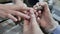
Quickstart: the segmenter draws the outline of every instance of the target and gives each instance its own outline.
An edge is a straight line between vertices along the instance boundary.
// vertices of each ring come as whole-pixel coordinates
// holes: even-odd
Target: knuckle
[[[21,13],[19,12],[15,12],[15,15],[19,15]]]
[[[10,17],[10,14],[7,14],[6,17]]]
[[[11,14],[7,14],[6,17],[7,18],[11,18]]]
[[[35,15],[31,15],[32,18],[35,18]]]

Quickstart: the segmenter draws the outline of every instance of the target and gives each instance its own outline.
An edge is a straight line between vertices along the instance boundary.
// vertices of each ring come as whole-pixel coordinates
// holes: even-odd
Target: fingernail
[[[27,19],[31,19],[29,18],[31,17],[26,15],[25,18]]]
[[[38,11],[39,14],[41,14],[41,11]]]
[[[30,19],[30,17],[29,15],[27,19]]]
[[[16,19],[13,21],[16,22],[18,20]]]

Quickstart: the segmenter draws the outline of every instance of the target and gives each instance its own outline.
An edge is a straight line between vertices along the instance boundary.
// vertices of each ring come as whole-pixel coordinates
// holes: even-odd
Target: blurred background
[[[11,19],[6,19],[0,18],[0,34],[22,34],[23,30],[22,31],[23,27],[23,23],[22,25],[23,22],[19,22],[21,23],[16,25],[15,24]],[[31,7],[36,4],[36,3],[40,1],[40,2],[44,2],[44,1],[48,3],[49,5],[49,7],[51,11],[51,13],[53,17],[57,22],[58,20],[59,25],[60,23],[60,0],[25,0],[24,3],[25,3],[30,7]],[[0,0],[0,4],[12,5],[13,3],[13,1],[11,0]]]

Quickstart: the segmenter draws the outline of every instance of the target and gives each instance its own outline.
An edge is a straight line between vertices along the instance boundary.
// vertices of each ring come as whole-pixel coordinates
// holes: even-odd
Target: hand
[[[45,2],[40,2],[38,3],[37,4],[37,5],[42,6],[44,7],[43,11],[39,10],[38,12],[39,16],[38,14],[39,18],[38,16],[37,20],[39,23],[41,27],[45,29],[45,31],[50,32],[52,32],[58,25],[58,24],[53,18],[51,14],[47,3]]]
[[[24,11],[29,10],[29,6],[28,8],[27,5],[20,0],[14,0],[14,4],[12,5],[10,5],[0,4],[0,8],[8,9],[15,10]]]
[[[5,5],[5,4],[0,4],[0,10],[2,10],[0,11],[1,12],[1,11],[4,11],[1,14],[3,14],[3,15],[0,15],[2,18],[4,17],[4,18],[8,16],[8,13],[10,15],[10,13],[14,13],[15,12],[16,14],[19,14],[22,11],[22,12],[29,9],[28,8],[22,8],[22,7],[28,7],[24,3],[20,2],[18,0],[16,1],[16,4],[13,5]],[[14,18],[12,18],[12,15],[10,17],[7,18],[11,18],[14,21],[18,20],[15,17]],[[21,16],[23,16],[22,14],[21,16],[16,15],[19,21],[21,19]],[[17,3],[18,2],[21,3],[21,5]],[[20,10],[17,13],[16,10]],[[4,13],[4,14],[3,13]],[[22,13],[23,14],[23,13]],[[3,16],[4,15],[4,16]]]
[[[30,18],[31,16],[30,20],[26,20],[25,18],[24,23],[24,25],[23,34],[38,34],[36,33],[40,34],[44,34],[43,33],[39,27],[38,22],[37,24],[36,18],[34,12],[34,10],[32,8],[30,11]]]
[[[17,11],[5,9],[0,9],[0,17],[5,18],[9,18],[13,20],[13,21],[17,21],[17,18],[16,17],[19,17],[25,18],[29,19],[31,17],[29,16],[24,14],[24,13]],[[13,16],[17,16],[15,17]]]

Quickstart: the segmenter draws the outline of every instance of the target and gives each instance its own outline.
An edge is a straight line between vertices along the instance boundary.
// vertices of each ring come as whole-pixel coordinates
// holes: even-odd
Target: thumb
[[[38,16],[37,19],[38,24],[42,24],[41,23],[41,20]],[[41,25],[39,25],[39,26],[40,26]]]
[[[29,11],[30,9],[30,8],[26,6],[25,8],[23,5],[23,8],[22,6],[20,10],[23,11]]]

